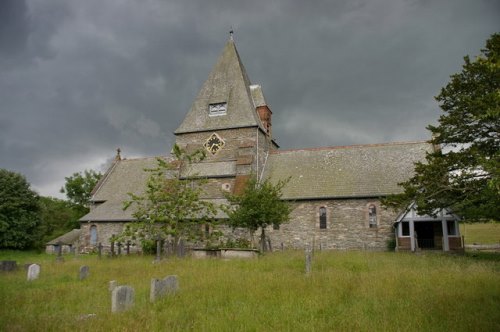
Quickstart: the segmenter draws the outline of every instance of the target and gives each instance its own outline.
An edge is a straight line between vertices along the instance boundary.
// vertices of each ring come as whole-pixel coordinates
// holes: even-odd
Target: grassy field
[[[500,244],[500,223],[495,223],[492,222],[488,223],[460,223],[460,232],[465,238],[465,244],[471,244],[475,243],[480,244]]]
[[[480,254],[476,257],[445,255],[436,253],[420,254],[356,252],[315,252],[311,276],[304,276],[304,253],[291,251],[266,255],[254,260],[218,260],[170,259],[152,265],[152,257],[133,256],[99,260],[96,256],[67,257],[63,263],[56,263],[53,256],[0,252],[0,259],[16,259],[19,264],[37,262],[41,264],[41,279],[27,283],[25,270],[0,274],[0,331],[268,331],[500,331],[500,254]],[[137,294],[134,309],[124,313],[112,314],[108,284],[110,280],[133,286]],[[149,303],[150,278],[162,278],[171,274],[178,274],[181,290],[177,295],[163,299],[155,303]],[[80,265],[90,266],[90,277],[80,282],[77,277]]]

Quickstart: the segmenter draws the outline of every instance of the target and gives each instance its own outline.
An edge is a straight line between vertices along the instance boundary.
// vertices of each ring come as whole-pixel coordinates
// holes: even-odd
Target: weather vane
[[[230,40],[233,41],[234,40],[233,37],[234,31],[232,26],[231,26],[229,34],[230,34]]]

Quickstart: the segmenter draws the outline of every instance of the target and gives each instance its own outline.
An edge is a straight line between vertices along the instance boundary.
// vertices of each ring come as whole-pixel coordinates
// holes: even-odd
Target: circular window
[[[231,187],[232,186],[228,183],[224,183],[223,185],[222,183],[222,190],[225,191],[230,191]]]

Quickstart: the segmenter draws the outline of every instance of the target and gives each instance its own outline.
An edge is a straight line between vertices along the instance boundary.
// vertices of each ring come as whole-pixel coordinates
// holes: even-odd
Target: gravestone
[[[85,266],[81,266],[79,270],[79,280],[83,280],[87,278],[89,274],[89,266],[83,265]]]
[[[178,283],[178,279],[176,275],[171,275],[161,280],[159,279],[152,279],[151,282],[150,297],[150,301],[153,302],[162,297],[175,294],[179,289]]]
[[[113,289],[112,294],[112,312],[118,312],[125,311],[129,309],[133,306],[134,302],[134,296],[135,290],[130,286],[118,286]]]
[[[27,278],[28,281],[32,281],[37,279],[39,278],[40,270],[40,265],[36,264],[31,264],[28,269]]]
[[[310,274],[311,270],[312,260],[312,252],[308,247],[305,252],[305,269],[306,275]]]
[[[13,271],[17,269],[17,262],[15,261],[3,260],[5,261],[1,261],[0,268],[1,271]]]
[[[118,285],[116,280],[113,280],[109,282],[109,286],[108,288],[111,293]]]

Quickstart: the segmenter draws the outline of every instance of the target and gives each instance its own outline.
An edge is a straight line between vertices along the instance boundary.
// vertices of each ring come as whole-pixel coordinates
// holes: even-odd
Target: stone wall
[[[92,222],[88,223],[82,223],[81,226],[82,231],[80,237],[80,241],[81,245],[80,250],[82,252],[90,252],[97,249],[97,245],[95,246],[91,245],[90,240],[90,227],[94,225],[97,227],[97,244],[101,243],[105,252],[109,252],[111,246],[111,242],[110,240],[113,235],[119,235],[123,230],[125,226],[126,222]]]
[[[280,226],[280,230],[274,230],[271,226],[266,230],[274,248],[280,248],[282,243],[285,248],[291,248],[300,249],[307,245],[325,249],[351,249],[386,250],[388,241],[394,238],[392,223],[396,218],[396,214],[381,208],[379,199],[344,199],[342,200],[323,200],[298,202],[292,203],[294,209],[291,214],[290,222]],[[377,228],[370,228],[368,220],[368,207],[371,203],[377,206]],[[319,216],[320,207],[325,207],[327,212],[327,229],[320,229]]]

